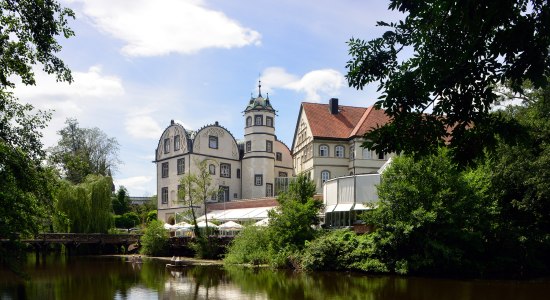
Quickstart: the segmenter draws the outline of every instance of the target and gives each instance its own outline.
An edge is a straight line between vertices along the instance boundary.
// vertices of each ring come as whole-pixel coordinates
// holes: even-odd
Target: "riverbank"
[[[223,260],[211,260],[194,258],[186,257],[181,257],[180,255],[179,259],[184,265],[197,266],[204,266],[223,265]],[[171,263],[172,257],[163,257],[151,256],[141,255],[142,259],[145,260],[151,259],[163,261],[167,263]],[[139,256],[137,255],[100,255],[106,257],[121,257],[126,258],[128,262],[132,261],[132,257]]]

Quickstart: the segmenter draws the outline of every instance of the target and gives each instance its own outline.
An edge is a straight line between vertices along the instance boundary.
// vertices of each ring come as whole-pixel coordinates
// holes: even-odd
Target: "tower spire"
[[[258,89],[259,93],[258,91],[258,97],[262,97],[261,92],[261,79],[259,79]]]

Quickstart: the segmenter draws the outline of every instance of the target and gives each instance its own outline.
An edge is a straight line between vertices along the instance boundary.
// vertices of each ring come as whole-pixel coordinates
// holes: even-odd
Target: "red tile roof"
[[[314,137],[323,138],[334,138],[347,139],[356,136],[361,136],[372,129],[378,126],[387,123],[390,119],[382,110],[378,110],[373,107],[368,107],[338,106],[339,110],[338,114],[332,114],[330,113],[328,104],[308,103],[302,103],[303,111],[306,116],[313,135]]]

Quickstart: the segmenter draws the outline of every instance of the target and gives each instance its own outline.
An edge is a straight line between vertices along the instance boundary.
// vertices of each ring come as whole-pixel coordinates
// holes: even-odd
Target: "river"
[[[524,281],[504,280],[459,280],[390,276],[376,276],[348,273],[324,272],[307,274],[299,272],[216,266],[198,266],[186,267],[176,271],[167,270],[163,261],[145,258],[142,264],[129,263],[124,257],[68,257],[51,255],[37,262],[34,256],[30,256],[24,269],[31,279],[27,281],[22,280],[5,269],[0,269],[0,299],[171,299],[347,299],[461,299],[512,299],[517,300],[550,299],[550,278]]]

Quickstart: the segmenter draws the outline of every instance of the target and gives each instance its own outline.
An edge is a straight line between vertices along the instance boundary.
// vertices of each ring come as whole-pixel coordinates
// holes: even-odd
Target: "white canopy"
[[[269,218],[264,218],[266,219],[263,219],[255,223],[254,226],[268,226],[269,222]]]
[[[165,230],[166,228],[168,230],[172,229],[173,226],[167,223],[166,223],[163,225]]]
[[[179,229],[189,229],[194,227],[195,226],[185,222],[180,222],[180,223],[173,224],[171,228],[174,229],[178,230]]]
[[[197,226],[201,228],[205,228],[207,224],[205,221],[200,221],[202,222],[197,223]],[[211,228],[218,228],[218,226],[210,222],[208,222],[208,227]]]
[[[243,226],[237,223],[232,221],[229,221],[225,223],[220,225],[219,226],[220,229],[242,229],[243,227]]]
[[[223,221],[227,221],[234,220],[232,221],[245,220],[259,220],[264,219],[268,217],[268,211],[275,207],[257,207],[255,208],[244,208],[236,209],[218,210],[208,213],[208,219],[214,219]],[[204,220],[205,216],[204,215],[196,219],[199,220]]]

